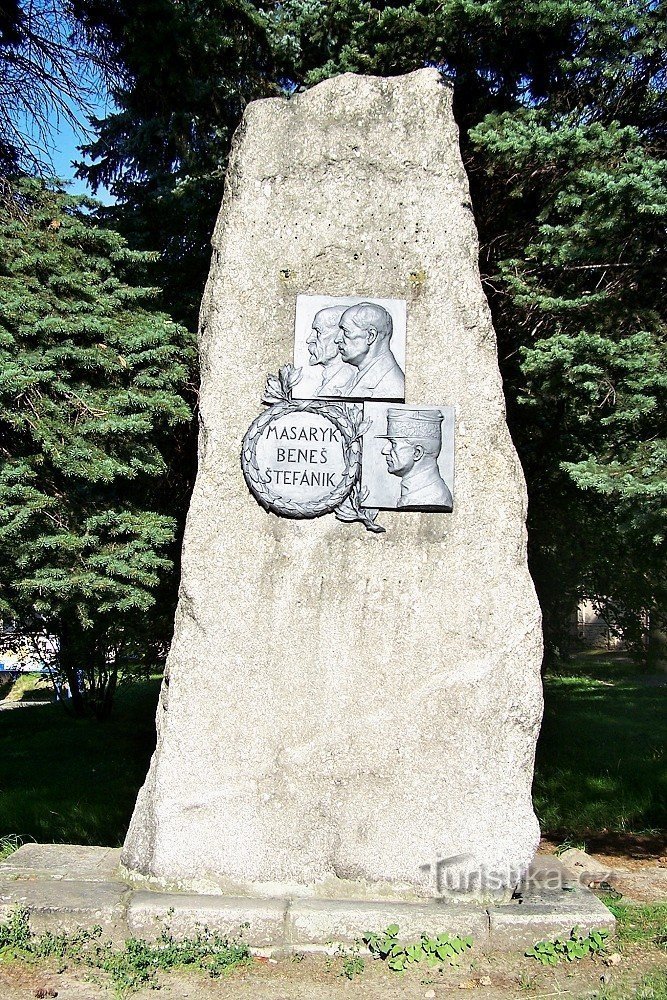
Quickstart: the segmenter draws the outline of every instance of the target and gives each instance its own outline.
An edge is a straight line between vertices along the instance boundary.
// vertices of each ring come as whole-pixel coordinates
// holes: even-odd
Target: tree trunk
[[[110,717],[113,705],[114,697],[117,685],[117,668],[111,668],[106,684],[100,691],[100,695],[95,710],[96,717],[100,721],[105,721]]]
[[[87,713],[87,708],[84,696],[79,684],[79,672],[85,668],[85,648],[86,644],[83,638],[83,631],[76,622],[62,620],[59,637],[59,669],[66,679],[70,690],[72,712],[77,717],[85,717]]]
[[[647,641],[646,654],[646,663],[648,668],[667,671],[667,634],[664,630],[664,623],[656,613],[650,615]]]

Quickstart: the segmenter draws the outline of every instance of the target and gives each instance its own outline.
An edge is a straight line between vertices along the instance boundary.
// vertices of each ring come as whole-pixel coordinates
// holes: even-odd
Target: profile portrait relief
[[[342,396],[356,373],[354,368],[344,362],[339,351],[337,341],[340,320],[345,311],[343,306],[330,306],[319,310],[314,316],[311,331],[306,341],[309,353],[309,364],[322,366],[322,380],[315,396],[322,397]]]
[[[364,414],[371,419],[371,427],[364,436],[362,471],[362,488],[368,491],[367,506],[385,509],[452,512],[453,506],[454,425],[454,407],[439,407],[383,406],[379,404],[365,404]]]
[[[301,369],[301,379],[292,392],[295,398],[320,398],[356,400],[375,399],[401,402],[405,397],[404,379],[406,327],[406,304],[404,300],[298,295],[297,300],[294,349],[294,367]]]
[[[391,350],[391,341],[393,333],[393,323],[391,315],[383,306],[364,301],[347,309],[342,315],[336,340],[342,360],[357,370],[347,389],[348,398],[373,399],[403,399],[405,393],[403,372]]]

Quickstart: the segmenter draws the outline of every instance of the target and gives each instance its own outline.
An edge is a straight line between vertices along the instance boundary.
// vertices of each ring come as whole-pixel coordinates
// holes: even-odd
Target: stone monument
[[[199,471],[188,518],[175,632],[158,709],[158,744],[124,844],[123,863],[130,876],[163,886],[226,894],[425,898],[456,892],[505,899],[534,853],[540,836],[529,795],[541,709],[539,609],[526,564],[525,482],[508,433],[494,334],[477,267],[477,240],[448,89],[434,68],[391,79],[343,75],[294,97],[249,104],[234,142],[201,316],[200,344],[202,373]]]

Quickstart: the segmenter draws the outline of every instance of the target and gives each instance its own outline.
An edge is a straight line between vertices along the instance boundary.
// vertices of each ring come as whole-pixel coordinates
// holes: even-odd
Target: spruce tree
[[[210,242],[223,191],[226,161],[233,133],[249,100],[280,92],[273,70],[264,9],[274,8],[274,3],[256,4],[234,0],[116,0],[72,0],[87,36],[96,41],[105,63],[116,68],[110,75],[110,93],[116,108],[104,119],[93,121],[98,137],[84,148],[92,162],[80,163],[80,173],[94,188],[104,184],[118,201],[106,210],[106,220],[126,236],[132,247],[159,251],[154,274],[170,314],[194,331],[211,255]]]
[[[114,92],[119,112],[97,124],[100,140],[89,148],[95,161],[86,176],[113,185],[119,201],[113,212],[137,245],[160,249],[167,300],[191,323],[202,290],[229,142],[245,101],[284,87],[307,86],[343,71],[392,75],[434,64],[454,84],[454,108],[480,236],[482,277],[494,316],[511,430],[526,472],[529,494],[529,555],[544,614],[549,649],[562,648],[577,600],[591,597],[626,634],[639,640],[646,610],[659,627],[665,613],[664,253],[667,21],[665,0],[603,0],[533,0],[518,5],[510,0],[286,0],[279,4],[152,0],[134,4],[76,0],[83,22],[118,59],[123,81]],[[160,24],[159,45],[148,46],[145,33]]]
[[[511,429],[528,478],[530,562],[544,612],[547,646],[553,652],[567,642],[568,623],[579,598],[588,597],[639,648],[646,611],[659,629],[667,611],[665,556],[667,455],[664,231],[667,208],[667,20],[665,3],[634,0],[542,0],[518,6],[506,0],[418,0],[401,3],[377,3],[364,0],[286,0],[277,14],[275,41],[296,82],[308,85],[340,71],[395,74],[433,63],[454,83],[454,104],[481,242],[481,272],[493,311]]]
[[[19,633],[30,630],[56,636],[59,648],[59,666],[69,685],[75,710],[82,714],[89,704],[101,717],[109,713],[119,670],[152,657],[165,607],[157,599],[173,568],[175,531],[165,458],[177,426],[191,419],[185,392],[194,347],[189,333],[154,307],[155,291],[136,282],[150,255],[129,250],[122,236],[95,223],[93,203],[38,180],[24,177],[4,190],[0,233],[0,618],[14,623]]]

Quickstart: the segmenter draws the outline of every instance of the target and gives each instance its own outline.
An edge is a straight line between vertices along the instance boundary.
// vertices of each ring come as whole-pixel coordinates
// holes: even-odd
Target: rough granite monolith
[[[124,844],[123,862],[130,874],[154,884],[215,892],[336,896],[432,896],[458,886],[492,896],[505,893],[534,855],[540,834],[530,798],[534,756],[542,709],[540,614],[526,559],[526,495],[523,475],[507,429],[494,332],[479,277],[477,236],[451,108],[451,91],[433,68],[389,79],[342,74],[290,99],[268,99],[249,104],[235,138],[201,314],[201,419],[199,469],[187,522],[175,632],[158,709],[158,744]],[[382,536],[328,515],[309,520],[288,520],[262,510],[245,486],[239,458],[243,435],[259,411],[265,376],[291,360],[296,294],[407,299],[406,401],[456,407],[454,513],[382,512]]]

